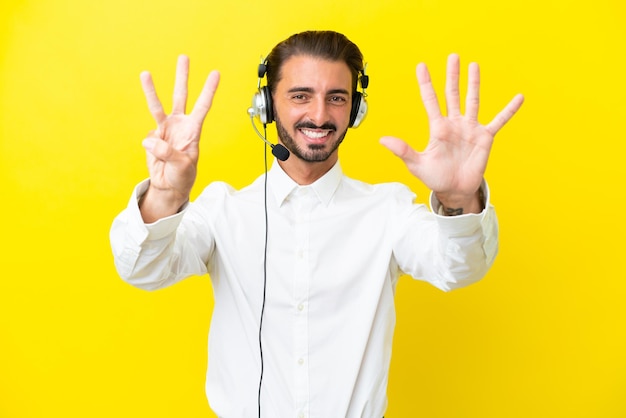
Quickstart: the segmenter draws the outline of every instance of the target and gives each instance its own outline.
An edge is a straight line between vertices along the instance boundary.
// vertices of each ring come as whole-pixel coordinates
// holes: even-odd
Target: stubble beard
[[[335,152],[343,141],[347,133],[347,129],[327,148],[329,144],[307,144],[306,150],[299,146],[280,121],[276,116],[277,133],[283,145],[294,155],[298,158],[306,162],[325,162]],[[332,129],[336,131],[336,127],[328,123],[318,127],[311,123],[302,122],[293,126],[295,131],[301,128],[318,129]]]

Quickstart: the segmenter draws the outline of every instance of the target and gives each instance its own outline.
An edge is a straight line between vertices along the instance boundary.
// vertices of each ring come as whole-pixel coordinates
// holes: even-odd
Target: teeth
[[[318,139],[326,136],[330,132],[332,132],[330,130],[320,131],[314,131],[303,129],[302,128],[301,132],[308,137],[314,139]]]

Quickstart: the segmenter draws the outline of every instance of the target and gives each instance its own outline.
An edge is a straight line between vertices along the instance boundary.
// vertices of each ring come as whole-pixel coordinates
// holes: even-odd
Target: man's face
[[[337,148],[345,136],[348,128],[352,96],[352,76],[347,65],[341,61],[330,61],[315,57],[303,55],[292,57],[283,63],[280,80],[273,95],[278,135],[282,143],[297,157],[308,162],[318,162],[330,160],[334,163],[337,159]]]

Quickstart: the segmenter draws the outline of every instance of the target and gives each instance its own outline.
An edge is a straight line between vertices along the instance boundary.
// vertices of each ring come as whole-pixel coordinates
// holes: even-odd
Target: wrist
[[[144,222],[151,223],[165,217],[173,215],[179,212],[182,208],[189,200],[189,196],[185,195],[169,190],[164,190],[156,188],[151,185],[145,193],[139,197],[138,204]]]
[[[473,195],[464,195],[445,193],[435,193],[435,196],[439,203],[437,214],[444,216],[456,216],[471,213],[479,213],[483,211],[486,203],[483,189],[480,187]]]

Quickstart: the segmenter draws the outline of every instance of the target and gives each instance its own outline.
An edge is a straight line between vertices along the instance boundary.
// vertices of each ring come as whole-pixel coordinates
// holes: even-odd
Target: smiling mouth
[[[317,140],[322,139],[326,137],[332,132],[335,131],[331,129],[321,130],[316,130],[306,129],[302,128],[304,129],[300,129],[300,132],[308,138],[313,140]]]

